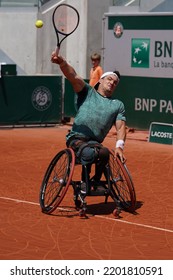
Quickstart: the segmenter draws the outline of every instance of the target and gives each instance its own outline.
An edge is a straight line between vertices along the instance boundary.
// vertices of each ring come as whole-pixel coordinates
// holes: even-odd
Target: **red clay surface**
[[[81,219],[74,207],[71,187],[68,191],[62,203],[62,208],[56,211],[51,215],[42,214],[39,204],[39,195],[40,187],[44,173],[50,161],[55,154],[65,147],[65,136],[69,126],[59,126],[48,128],[26,128],[0,129],[0,217],[1,221],[0,240],[0,260],[7,260],[81,260],[132,260],[136,259],[141,260],[171,260],[173,256],[173,146],[157,144],[147,142],[148,132],[140,132],[128,133],[127,138],[125,152],[128,167],[133,178],[137,197],[137,204],[136,215],[125,212],[121,213],[122,219],[117,220],[111,215],[115,205],[111,199],[104,205],[104,197],[87,197],[89,219]],[[111,131],[103,144],[114,149],[115,137]]]

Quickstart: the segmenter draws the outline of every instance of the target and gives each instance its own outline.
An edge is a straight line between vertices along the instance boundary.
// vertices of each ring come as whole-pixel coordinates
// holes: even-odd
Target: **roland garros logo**
[[[43,86],[40,86],[38,87],[33,91],[32,96],[32,102],[33,106],[36,110],[41,111],[47,110],[50,106],[52,102],[52,97],[51,93],[48,88],[47,88]]]

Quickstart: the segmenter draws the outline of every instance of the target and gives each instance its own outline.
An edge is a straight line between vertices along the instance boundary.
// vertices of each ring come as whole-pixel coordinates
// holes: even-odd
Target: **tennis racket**
[[[61,43],[63,42],[65,38],[66,38],[76,30],[79,24],[80,17],[78,12],[75,8],[70,5],[66,4],[61,4],[57,6],[53,12],[52,19],[53,24],[57,38],[57,46],[55,50],[57,55],[58,55],[60,48]]]

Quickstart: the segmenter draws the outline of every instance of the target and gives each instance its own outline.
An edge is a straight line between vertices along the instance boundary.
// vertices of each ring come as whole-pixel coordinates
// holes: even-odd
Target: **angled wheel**
[[[115,158],[113,152],[110,152],[109,167],[110,167],[111,187],[111,191],[116,198],[120,201],[120,206],[125,210],[130,212],[134,212],[135,208],[136,200],[136,196],[134,187],[132,179],[127,167],[125,163],[124,165],[118,157]]]
[[[53,212],[59,205],[63,199],[67,191],[71,181],[74,170],[75,162],[75,156],[73,150],[69,148],[68,148],[61,151],[53,158],[48,167],[43,179],[40,190],[40,205],[43,212],[49,214]]]

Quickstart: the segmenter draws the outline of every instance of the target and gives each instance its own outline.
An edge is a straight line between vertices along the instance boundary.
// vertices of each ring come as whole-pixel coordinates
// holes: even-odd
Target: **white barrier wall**
[[[28,74],[32,74],[35,73],[36,65],[36,43],[37,31],[34,25],[37,17],[37,8],[0,8],[0,49],[4,51],[8,56]]]
[[[50,63],[50,55],[56,42],[56,39],[52,24],[51,18],[53,9],[58,3],[63,1],[57,0],[52,0],[47,3],[38,11],[37,7],[33,8],[29,7],[25,8],[10,8],[0,7],[0,49],[6,53],[9,57],[29,75],[40,74],[57,74],[57,67]],[[88,78],[90,67],[91,67],[90,56],[94,51],[102,53],[102,29],[103,15],[109,11],[109,7],[113,4],[113,0],[66,0],[65,2],[74,6],[78,9],[81,17],[79,26],[75,33],[65,42],[63,43],[62,54],[66,56],[68,61],[72,63],[78,73],[85,78]],[[34,23],[38,17],[43,19],[44,25],[42,29],[36,29]],[[151,7],[151,0],[141,1],[142,9],[149,9],[149,2]],[[152,4],[160,3],[163,0],[153,0]],[[54,7],[44,14],[45,10],[50,8],[50,4]],[[128,7],[126,7],[126,12],[128,12]]]
[[[63,1],[52,0],[46,4],[38,11],[38,8],[6,8],[0,7],[0,49],[3,51],[19,66],[29,75],[42,74],[58,74],[58,67],[50,62],[50,55],[56,44],[56,38],[52,24],[52,14],[53,10],[58,3]],[[89,70],[91,66],[90,57],[91,53],[96,51],[101,53],[102,49],[102,18],[104,13],[108,11],[110,3],[110,0],[79,0],[68,0],[67,3],[72,5],[77,8],[80,14],[80,23],[78,28],[63,44],[61,49],[62,53],[75,68],[78,73],[85,78],[88,78]],[[34,24],[37,18],[41,18],[44,22],[44,25],[42,29],[36,29]],[[50,5],[52,5],[52,9],[50,9]]]

